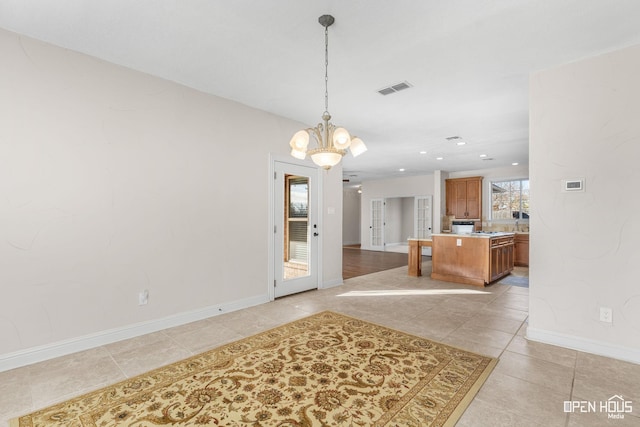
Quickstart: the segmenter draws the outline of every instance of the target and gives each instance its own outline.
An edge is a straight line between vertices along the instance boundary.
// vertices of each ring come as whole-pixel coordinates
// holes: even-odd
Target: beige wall
[[[530,338],[640,363],[640,290],[638,277],[640,228],[638,218],[640,203],[637,190],[640,179],[640,78],[640,45],[534,74],[530,80],[530,157],[531,181],[530,316],[528,334]],[[584,178],[586,191],[569,193],[561,191],[562,179]],[[600,307],[613,308],[613,324],[599,322]]]
[[[0,34],[0,287],[0,371],[3,357],[20,357],[33,349],[61,342],[66,352],[77,341],[91,336],[92,343],[124,337],[119,331],[140,332],[136,325],[152,327],[181,321],[174,317],[219,307],[222,311],[267,301],[268,294],[270,154],[288,157],[288,141],[292,133],[304,125],[172,83],[2,30]],[[341,283],[341,242],[342,192],[340,167],[323,176],[324,245],[322,278],[329,284]],[[138,307],[138,291],[149,289],[149,305]]]
[[[343,191],[343,244],[346,245],[361,244],[360,225],[360,216],[361,196],[356,188],[345,188]]]

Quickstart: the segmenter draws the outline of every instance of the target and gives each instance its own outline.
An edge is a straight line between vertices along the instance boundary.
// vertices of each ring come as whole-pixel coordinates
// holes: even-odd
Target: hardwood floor
[[[390,269],[408,265],[408,254],[403,253],[374,251],[362,250],[358,247],[350,246],[345,246],[343,249],[343,279],[346,279],[371,273]]]

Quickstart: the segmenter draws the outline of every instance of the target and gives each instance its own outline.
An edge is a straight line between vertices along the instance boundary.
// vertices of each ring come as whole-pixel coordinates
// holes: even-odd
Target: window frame
[[[494,178],[487,180],[488,184],[488,214],[487,216],[491,222],[496,223],[513,223],[518,220],[521,223],[528,223],[530,218],[520,218],[498,219],[493,218],[493,187],[494,183],[498,183],[518,181],[529,181],[529,190],[530,188],[530,177],[525,177],[520,176],[516,177],[512,177]],[[522,207],[522,196],[521,199],[520,208],[519,212],[521,217],[523,212]],[[520,190],[522,195],[522,184]]]

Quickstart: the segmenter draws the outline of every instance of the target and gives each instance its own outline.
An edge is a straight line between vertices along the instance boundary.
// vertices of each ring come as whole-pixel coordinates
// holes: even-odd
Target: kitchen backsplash
[[[490,221],[482,221],[482,225],[481,230],[484,231],[517,232],[529,232],[529,223],[519,223],[516,230],[516,226],[515,221],[508,223],[493,223]],[[442,230],[450,231],[452,222],[456,218],[452,216],[442,216]],[[476,224],[476,229],[478,227]]]
[[[529,223],[521,223],[516,226],[515,222],[509,223],[500,223],[496,224],[489,222],[483,222],[482,231],[492,231],[515,232],[529,232]]]

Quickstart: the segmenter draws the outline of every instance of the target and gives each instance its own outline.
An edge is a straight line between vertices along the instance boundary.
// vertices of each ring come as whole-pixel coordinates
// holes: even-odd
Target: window
[[[285,228],[285,237],[287,241],[285,252],[285,262],[294,262],[301,265],[300,270],[307,274],[309,236],[308,219],[309,191],[309,178],[290,175],[286,175],[286,191],[285,195],[288,206]],[[285,272],[285,279],[289,278]]]
[[[520,180],[498,181],[491,182],[491,197],[492,209],[491,216],[492,220],[521,219],[529,219],[529,198],[529,179],[518,179]]]

